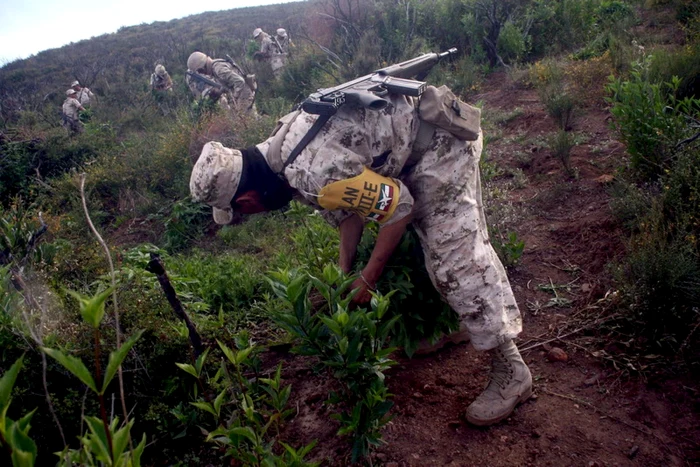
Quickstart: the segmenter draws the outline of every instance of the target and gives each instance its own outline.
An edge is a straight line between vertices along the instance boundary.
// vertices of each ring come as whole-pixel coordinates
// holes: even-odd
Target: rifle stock
[[[457,54],[457,48],[452,48],[445,52],[439,53],[428,53],[412,59],[377,70],[372,73],[331,88],[321,89],[309,96],[301,105],[302,110],[308,113],[320,115],[334,115],[340,106],[347,104],[375,110],[382,110],[389,103],[382,97],[388,94],[395,94],[419,97],[425,89],[426,83],[422,81],[433,66],[442,59]],[[419,80],[410,79],[418,76]]]

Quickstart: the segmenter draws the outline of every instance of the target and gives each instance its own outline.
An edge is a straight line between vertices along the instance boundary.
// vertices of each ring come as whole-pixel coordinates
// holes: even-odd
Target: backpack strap
[[[313,125],[302,139],[292,151],[283,166],[280,174],[293,162],[308,144],[318,133],[321,129],[332,116],[329,113],[324,115],[319,115]]]
[[[284,169],[281,158],[281,147],[291,125],[302,111],[298,110],[286,115],[279,120],[276,128],[271,135],[272,139],[267,151],[267,156],[268,164],[272,164],[270,168],[277,173],[281,173]]]
[[[410,167],[416,164],[429,147],[432,141],[436,128],[436,126],[419,118],[419,128],[413,143],[411,155],[409,157],[404,167]]]

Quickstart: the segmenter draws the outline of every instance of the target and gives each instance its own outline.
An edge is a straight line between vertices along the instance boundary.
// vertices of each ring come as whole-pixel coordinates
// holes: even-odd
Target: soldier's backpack
[[[421,120],[445,130],[449,132],[459,139],[465,141],[474,141],[478,139],[480,131],[480,122],[481,110],[463,102],[453,94],[447,86],[444,85],[438,88],[429,85],[420,98],[418,109]]]

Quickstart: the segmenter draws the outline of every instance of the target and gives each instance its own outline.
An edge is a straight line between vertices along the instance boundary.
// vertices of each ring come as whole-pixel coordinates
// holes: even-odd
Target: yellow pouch
[[[370,170],[365,167],[361,174],[352,178],[338,181],[327,185],[320,190],[318,202],[326,210],[344,210],[356,213],[362,217],[376,221],[381,224],[389,220],[395,211],[399,194],[399,187],[397,182],[390,178],[382,176]]]

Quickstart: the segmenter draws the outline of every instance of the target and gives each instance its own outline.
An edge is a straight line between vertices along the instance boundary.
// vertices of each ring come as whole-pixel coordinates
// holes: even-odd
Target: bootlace
[[[492,366],[490,376],[490,387],[493,383],[503,389],[509,384],[513,377],[513,369],[509,364],[507,358],[504,353],[497,349],[494,354],[492,361]]]

